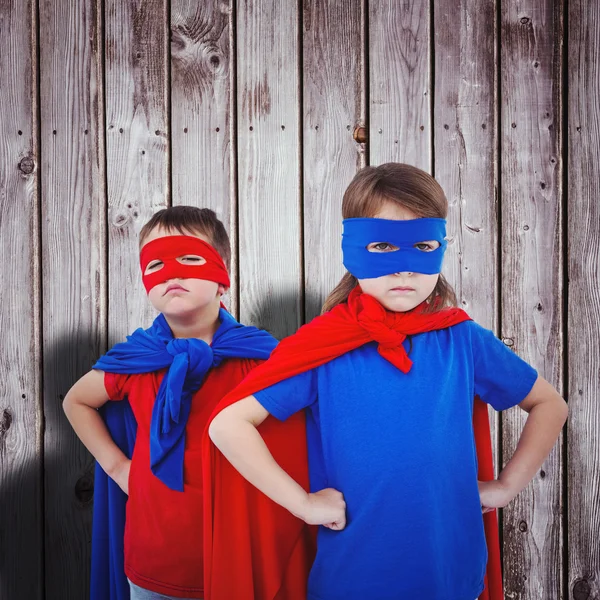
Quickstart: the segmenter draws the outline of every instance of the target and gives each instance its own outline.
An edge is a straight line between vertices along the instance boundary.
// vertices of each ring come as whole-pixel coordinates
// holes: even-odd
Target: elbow
[[[565,400],[557,393],[552,401],[546,403],[546,410],[548,415],[562,428],[566,421],[568,417],[568,406]]]
[[[214,418],[210,424],[208,430],[208,434],[212,442],[220,449],[226,436],[226,432],[228,428],[226,423],[227,419],[223,417],[223,412],[219,412]]]
[[[560,409],[559,407],[561,417],[564,425],[568,417],[569,410],[568,405],[564,399],[560,397]]]
[[[68,392],[62,402],[62,406],[64,413],[68,418],[70,414],[74,403],[74,401],[71,394],[69,393]]]

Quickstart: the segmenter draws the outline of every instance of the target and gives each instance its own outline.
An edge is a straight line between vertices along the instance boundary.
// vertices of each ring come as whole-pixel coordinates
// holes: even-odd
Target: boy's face
[[[216,282],[198,278],[188,277],[174,277],[155,285],[148,291],[148,298],[156,310],[162,313],[167,317],[182,318],[196,315],[205,308],[216,302],[219,303],[222,295],[226,290],[225,286]],[[205,257],[198,253],[177,255],[176,261],[187,267],[203,266],[207,261]],[[143,249],[149,243],[158,239],[181,234],[159,227],[152,230],[144,240]],[[159,272],[164,266],[159,258],[149,261],[142,275],[148,275]],[[209,244],[213,242],[206,236],[189,230],[185,235],[197,238]],[[199,275],[203,271],[199,268]]]

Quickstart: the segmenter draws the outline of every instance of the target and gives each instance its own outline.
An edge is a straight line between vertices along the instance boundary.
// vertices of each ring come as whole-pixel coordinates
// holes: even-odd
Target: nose
[[[413,275],[413,273],[411,272],[398,272],[394,274],[400,276],[407,276],[409,277]]]

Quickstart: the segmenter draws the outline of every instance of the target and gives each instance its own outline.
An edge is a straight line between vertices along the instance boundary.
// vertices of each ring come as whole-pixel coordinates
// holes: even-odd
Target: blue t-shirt
[[[499,411],[520,403],[531,390],[538,373],[488,331],[470,320],[443,330],[416,335],[404,344],[414,364],[406,375],[378,354],[376,343],[368,343],[317,368],[281,382],[255,394],[258,401],[280,421],[306,407],[311,490],[333,487],[343,493],[347,506],[347,527],[339,532],[320,527],[317,556],[309,577],[310,600],[474,600],[482,591],[487,555],[477,480],[477,465],[472,422],[473,400],[476,394]]]

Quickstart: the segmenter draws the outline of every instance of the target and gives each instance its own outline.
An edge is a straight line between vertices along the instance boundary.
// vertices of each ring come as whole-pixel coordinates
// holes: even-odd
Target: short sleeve
[[[538,376],[537,371],[497,338],[493,332],[472,322],[472,340],[474,364],[475,393],[496,410],[502,411],[518,404],[529,394]]]
[[[253,394],[260,404],[272,415],[281,421],[285,420],[295,413],[313,404],[317,399],[316,370],[310,370],[281,381],[254,394]]]
[[[129,389],[129,383],[131,379],[131,375],[127,374],[119,374],[104,372],[104,384],[107,394],[112,401],[119,401],[124,399],[128,395]]]

